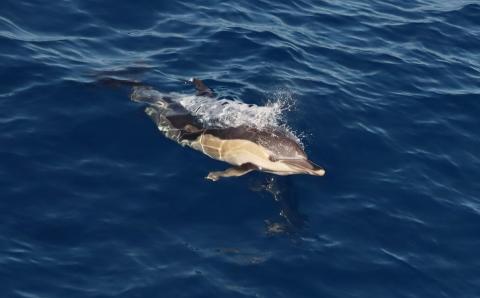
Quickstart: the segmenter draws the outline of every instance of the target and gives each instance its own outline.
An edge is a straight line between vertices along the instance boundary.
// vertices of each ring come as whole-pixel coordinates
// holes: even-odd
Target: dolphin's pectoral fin
[[[233,167],[226,169],[228,170],[222,171],[210,172],[205,178],[209,180],[216,181],[223,177],[238,177],[246,174],[252,171],[257,169],[257,167],[251,163],[247,163],[240,166]]]
[[[213,91],[202,82],[204,81],[195,78],[191,78],[189,82],[193,83],[197,91],[197,96],[201,96],[214,97]]]

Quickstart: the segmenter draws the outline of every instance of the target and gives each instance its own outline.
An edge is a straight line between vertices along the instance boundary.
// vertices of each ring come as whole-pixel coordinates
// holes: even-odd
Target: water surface
[[[480,101],[480,4],[476,1],[321,1],[317,0],[205,1],[65,1],[57,2],[5,0],[0,3],[0,271],[1,297],[453,297],[480,297],[480,183]],[[227,165],[175,144],[162,136],[138,104],[130,101],[128,88],[114,88],[98,82],[101,77],[138,80],[164,92],[194,93],[182,80],[195,76],[201,78],[221,96],[263,106],[280,91],[291,95],[296,108],[283,115],[289,126],[301,136],[309,157],[327,169],[326,177],[295,176],[275,178],[259,173],[213,183],[203,179],[210,170],[223,170]]]

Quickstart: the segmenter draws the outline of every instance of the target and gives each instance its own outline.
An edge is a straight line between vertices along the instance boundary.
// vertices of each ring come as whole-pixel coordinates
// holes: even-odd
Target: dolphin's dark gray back
[[[243,126],[215,129],[207,129],[206,132],[224,140],[238,139],[247,140],[260,145],[268,149],[277,156],[278,159],[286,159],[301,156],[306,157],[306,154],[299,144],[290,136],[288,132],[285,132],[277,128],[267,128],[261,130],[253,127]]]
[[[132,100],[146,103],[150,106],[146,108],[147,113],[157,125],[160,130],[168,137],[173,140],[180,143],[183,141],[193,141],[203,134],[208,134],[216,137],[221,140],[246,140],[262,146],[266,148],[273,153],[272,159],[293,159],[306,158],[306,154],[298,143],[293,138],[289,133],[278,128],[270,128],[260,129],[244,125],[236,127],[216,128],[207,128],[198,117],[194,116],[179,103],[159,92],[153,89],[145,87],[135,87],[132,96]],[[194,79],[194,83],[198,91],[205,94],[211,94],[211,90],[207,87],[199,80]]]

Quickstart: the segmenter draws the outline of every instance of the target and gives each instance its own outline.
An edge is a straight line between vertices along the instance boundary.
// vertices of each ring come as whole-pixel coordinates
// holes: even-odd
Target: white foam
[[[292,94],[285,90],[280,90],[271,93],[265,105],[248,104],[240,100],[218,99],[209,97],[171,93],[167,96],[182,105],[188,111],[199,119],[206,128],[222,128],[244,126],[254,127],[259,129],[272,128],[282,129],[291,135],[300,145],[302,144],[297,133],[291,130],[286,123],[286,113],[294,108],[295,104]],[[139,101],[147,101],[151,104],[155,105],[155,101],[161,101],[163,94],[155,90],[139,88],[134,93],[131,99]]]
[[[178,102],[201,121],[207,128],[221,128],[243,126],[248,126],[260,129],[271,128],[275,128],[283,130],[288,133],[303,147],[302,143],[297,133],[290,129],[286,123],[286,113],[294,109],[295,103],[291,93],[284,90],[278,90],[270,95],[268,100],[265,105],[248,104],[240,100],[218,99],[200,96],[172,96]]]
[[[207,127],[217,127],[221,128],[228,127],[234,127],[244,125],[260,128],[280,126],[282,121],[282,113],[286,108],[286,102],[280,101],[270,101],[264,106],[249,104],[236,100],[221,99],[219,100],[207,97],[189,96],[183,96],[179,97],[175,97],[179,103],[194,115],[198,117]]]

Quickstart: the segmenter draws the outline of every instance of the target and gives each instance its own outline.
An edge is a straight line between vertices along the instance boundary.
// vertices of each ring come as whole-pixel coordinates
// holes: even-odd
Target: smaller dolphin
[[[223,177],[235,177],[244,175],[255,170],[281,175],[305,174],[319,176],[325,175],[325,170],[310,161],[300,145],[291,134],[278,128],[272,128],[260,129],[243,125],[237,127],[217,128],[209,128],[204,126],[201,121],[178,102],[167,96],[158,97],[158,92],[146,87],[135,86],[131,97],[133,101],[145,102],[149,104],[146,111],[166,137],[182,145],[195,149],[216,160],[227,162],[234,166],[223,171],[214,171],[209,173],[206,178],[215,181]],[[213,91],[209,88],[199,79],[190,79],[197,91],[197,96],[214,97]]]

